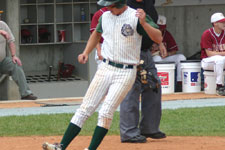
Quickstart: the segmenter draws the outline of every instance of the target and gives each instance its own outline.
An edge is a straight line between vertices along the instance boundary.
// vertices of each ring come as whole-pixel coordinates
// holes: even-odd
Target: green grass
[[[163,112],[161,124],[161,129],[167,133],[169,135],[174,135],[179,136],[177,135],[184,136],[225,136],[225,108],[224,106],[222,107],[214,107],[196,108],[186,109],[170,110],[166,110]]]
[[[171,110],[163,110],[163,113],[160,127],[162,131],[167,133],[167,135],[180,136],[225,136],[225,106],[221,107],[216,107],[194,108],[183,109]],[[54,115],[40,115],[22,116],[18,116],[0,117],[0,136],[20,136],[43,135],[63,135],[68,125],[73,114],[56,114]],[[81,131],[80,135],[92,135],[97,122],[97,113],[94,113],[94,115],[88,119]],[[113,122],[110,130],[108,135],[119,135],[119,112],[116,112],[114,116]]]

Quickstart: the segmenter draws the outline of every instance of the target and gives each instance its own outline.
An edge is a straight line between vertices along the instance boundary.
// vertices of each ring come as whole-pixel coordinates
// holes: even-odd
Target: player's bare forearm
[[[137,9],[136,15],[139,19],[140,23],[148,35],[154,42],[159,44],[160,43],[162,42],[162,35],[160,30],[153,27],[146,22],[146,14],[143,9]]]
[[[87,54],[87,55],[95,48],[97,44],[100,40],[101,36],[101,33],[98,33],[95,29],[95,32],[94,30],[90,37],[88,41],[85,49],[83,53]]]
[[[206,49],[206,52],[207,56],[210,56],[208,57],[218,55],[225,56],[225,52],[221,52],[211,51]]]
[[[14,42],[10,42],[9,45],[10,53],[11,51],[11,56],[15,56],[16,54],[16,47]]]
[[[159,44],[160,43],[161,43],[163,38],[162,37],[161,31],[160,30],[153,27],[146,22],[142,23],[144,24],[141,24],[144,29],[150,38],[155,42]]]
[[[78,55],[78,62],[82,64],[83,64],[87,63],[88,59],[88,56],[91,51],[95,48],[101,37],[101,34],[97,32],[96,33],[96,29],[91,35],[85,48],[85,49],[82,54]]]
[[[161,44],[160,42],[158,49],[159,47],[161,57],[165,58],[168,54],[167,55],[167,50],[164,44],[163,43],[162,41]]]

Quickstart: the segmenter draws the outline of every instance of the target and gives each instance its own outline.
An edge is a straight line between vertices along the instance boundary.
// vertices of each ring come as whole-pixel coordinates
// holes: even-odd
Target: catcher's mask
[[[121,8],[126,4],[126,0],[99,0],[97,3],[98,5],[103,6],[109,6],[115,4],[116,9],[117,8]]]

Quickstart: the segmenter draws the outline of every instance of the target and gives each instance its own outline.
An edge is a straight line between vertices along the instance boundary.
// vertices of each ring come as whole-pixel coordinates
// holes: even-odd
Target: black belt
[[[128,65],[116,63],[105,59],[103,59],[103,63],[104,62],[112,66],[119,68],[132,69],[135,67],[132,65]]]

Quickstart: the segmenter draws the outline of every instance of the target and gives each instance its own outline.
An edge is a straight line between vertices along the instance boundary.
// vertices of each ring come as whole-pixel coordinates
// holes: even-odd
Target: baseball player
[[[141,78],[141,70],[138,70],[135,82],[125,98],[122,102],[120,106],[120,132],[121,142],[126,143],[143,143],[147,141],[146,138],[150,138],[159,139],[167,137],[159,128],[161,117],[161,87],[160,85],[155,93],[154,88],[146,88],[146,84],[142,83]],[[153,59],[149,50],[153,43],[154,42],[145,35],[142,39],[141,54],[140,58],[144,61],[143,67],[146,71],[151,72],[156,79],[159,80]],[[154,21],[156,23],[158,19],[158,15],[156,10],[154,6],[155,0],[128,0],[127,5],[135,9],[139,8],[143,8],[144,10]],[[141,96],[141,118],[140,115],[140,94]]]
[[[175,61],[177,69],[177,79],[178,85],[182,85],[181,72],[181,63],[179,62],[186,60],[186,57],[182,54],[177,54],[178,48],[178,47],[173,37],[170,32],[166,29],[166,17],[161,15],[160,14],[157,23],[158,24],[163,36],[163,44],[165,45],[167,52],[167,53],[166,57],[163,58],[159,52],[159,49],[158,44],[154,43],[151,51],[153,56],[153,60],[156,62],[163,61]]]
[[[84,123],[95,111],[102,101],[102,105],[99,111],[98,122],[96,127],[90,144],[88,148],[90,150],[96,150],[107,133],[112,121],[114,112],[126,95],[132,86],[135,80],[137,68],[136,67],[139,62],[142,35],[147,33],[155,42],[159,43],[163,40],[160,31],[151,26],[152,22],[146,15],[142,9],[134,10],[126,5],[126,0],[100,0],[97,4],[107,7],[109,11],[102,14],[96,29],[91,35],[83,53],[78,56],[78,60],[81,64],[85,64],[88,60],[88,54],[95,48],[102,35],[104,39],[102,46],[102,53],[103,61],[99,66],[97,71],[85,95],[82,103],[80,107],[72,118],[60,144],[55,144],[43,143],[43,150],[65,150],[69,144],[79,133]]]
[[[104,12],[108,11],[107,7],[102,7],[104,8],[99,9],[94,15],[91,22],[90,31],[91,33],[95,30],[98,23],[98,21],[101,16]],[[95,59],[98,65],[99,63],[100,65],[101,60],[102,62],[103,57],[101,55],[101,45],[104,39],[101,37],[101,39],[98,43],[96,47]]]
[[[213,26],[205,31],[204,32],[201,38],[201,44],[200,42],[201,48],[201,56],[202,62],[201,60],[201,65],[204,70],[214,70],[214,71],[216,78],[216,91],[218,95],[220,95],[225,96],[224,80],[223,71],[225,67],[225,18],[223,14],[219,12],[218,13],[214,13],[211,17],[211,22]]]

